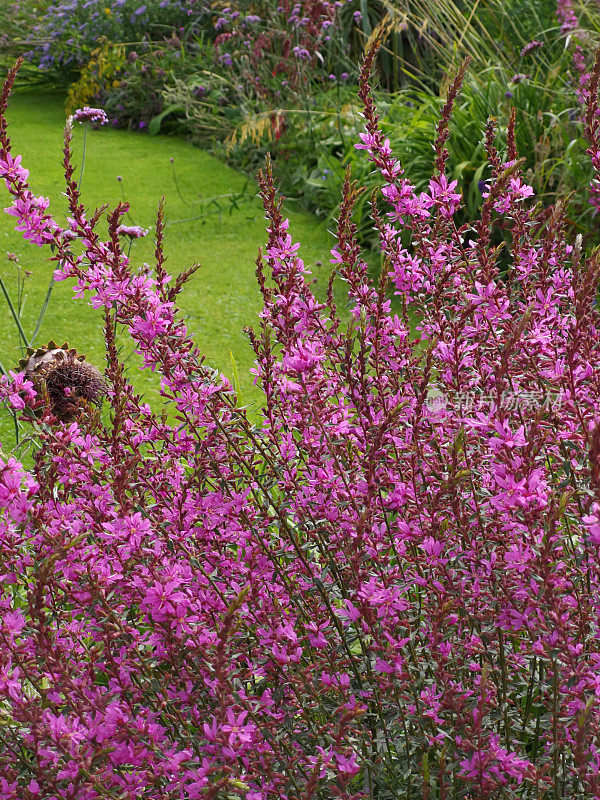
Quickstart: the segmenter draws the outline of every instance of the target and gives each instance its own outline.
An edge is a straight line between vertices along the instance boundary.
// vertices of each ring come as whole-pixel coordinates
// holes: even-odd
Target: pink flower
[[[449,183],[445,175],[442,175],[429,181],[429,193],[433,202],[435,203],[441,214],[445,217],[450,218],[459,207],[462,197],[460,193],[452,191],[457,187],[457,180],[454,180]]]
[[[526,44],[522,49],[520,53],[520,57],[523,58],[531,52],[540,48],[543,47],[543,43],[537,39],[533,39],[533,40]]]
[[[147,589],[142,605],[144,608],[148,609],[152,617],[156,621],[163,621],[172,615],[182,616],[185,612],[187,604],[187,598],[186,594],[177,590],[181,583],[177,580],[172,580],[165,583],[155,581],[153,585]]]
[[[5,158],[0,160],[0,176],[5,178],[6,185],[10,188],[11,183],[18,181],[26,183],[30,172],[21,166],[22,156],[18,155],[14,159],[9,151],[7,152]]]
[[[356,756],[353,752],[348,756],[334,751],[333,754],[335,758],[339,771],[344,774],[351,776],[357,774],[360,770],[360,765],[357,763]]]
[[[231,748],[236,749],[236,747],[242,746],[251,742],[256,729],[253,723],[244,724],[245,720],[248,715],[248,711],[243,711],[236,715],[233,709],[229,708],[226,713],[227,723],[220,728],[224,733],[228,733],[228,741]]]
[[[522,506],[524,502],[526,481],[524,478],[517,482],[513,474],[507,474],[503,476],[498,473],[495,477],[496,484],[502,491],[492,497],[491,502],[494,507],[499,511],[504,511],[511,508]]]
[[[515,432],[511,431],[505,419],[502,423],[500,420],[495,420],[494,426],[497,436],[489,438],[489,446],[496,453],[502,446],[510,449],[524,447],[527,442],[525,438],[523,425],[519,426]]]

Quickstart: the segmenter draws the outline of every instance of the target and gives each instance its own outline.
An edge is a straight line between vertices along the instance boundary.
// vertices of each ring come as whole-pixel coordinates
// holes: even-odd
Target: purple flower
[[[49,201],[47,197],[40,196],[36,197],[29,189],[25,189],[21,194],[15,197],[13,205],[4,209],[6,213],[18,219],[15,229],[22,232],[25,239],[41,247],[44,244],[48,244],[54,237],[54,233],[59,230],[58,225],[47,212]],[[7,175],[5,179],[7,183],[11,179]]]
[[[71,118],[73,122],[78,122],[82,123],[88,121],[96,125],[100,126],[108,123],[108,117],[103,109],[87,107],[87,106],[75,111]]]
[[[12,181],[19,181],[26,182],[30,172],[21,165],[22,158],[20,154],[13,158],[10,152],[7,152],[5,160],[0,159],[0,177],[4,177],[8,187]]]
[[[142,14],[146,11],[146,5],[141,5],[143,6],[138,7],[132,14],[130,18],[130,23],[132,24],[136,21],[136,17]]]
[[[431,179],[429,183],[429,190],[431,198],[436,204],[444,217],[451,217],[460,204],[462,196],[459,192],[455,192],[457,185],[457,180],[454,180],[449,183],[445,175],[442,175],[437,178]]]
[[[544,46],[541,41],[534,39],[523,47],[521,51],[520,56],[522,58],[529,54],[531,52]]]
[[[141,238],[145,237],[148,233],[150,229],[144,229],[139,226],[132,226],[120,225],[117,229],[117,233],[128,237],[131,239]]]
[[[305,48],[298,46],[294,46],[293,51],[294,55],[300,60],[310,60],[310,55],[309,51]]]
[[[125,224],[107,238],[102,216],[73,201],[64,229],[53,223],[46,198],[34,196],[0,114],[3,134],[0,176],[7,184],[9,212],[27,239],[46,245],[61,278],[95,309],[106,309],[108,413],[101,420],[91,407],[100,379],[65,345],[50,343],[22,359],[24,370],[0,377],[0,400],[30,423],[39,446],[33,472],[0,455],[0,690],[7,743],[17,753],[26,742],[29,756],[16,773],[0,756],[0,798],[64,796],[70,781],[78,800],[94,795],[93,776],[119,796],[204,798],[217,784],[250,800],[319,796],[337,781],[348,796],[362,785],[364,714],[377,701],[381,735],[408,752],[446,751],[444,768],[450,795],[480,797],[533,796],[540,778],[549,786],[555,777],[548,767],[558,746],[568,796],[596,797],[600,704],[600,640],[596,636],[600,582],[600,387],[597,377],[600,343],[593,256],[575,252],[566,223],[542,225],[513,148],[492,165],[494,192],[473,224],[456,227],[450,216],[461,200],[458,186],[439,159],[422,188],[396,158],[371,99],[362,91],[365,127],[353,157],[377,171],[382,195],[363,220],[375,228],[385,272],[373,279],[350,221],[356,190],[346,182],[340,206],[340,230],[332,254],[344,295],[315,295],[311,264],[283,218],[270,169],[260,179],[268,229],[258,268],[261,296],[253,375],[262,395],[256,425],[246,423],[229,380],[209,367],[175,301],[186,279],[167,274],[159,242],[154,263],[135,263],[127,242],[148,232]],[[114,327],[160,381],[160,400],[153,411],[129,386],[115,347]],[[519,708],[533,680],[539,751],[524,746],[521,725],[509,725],[502,707]],[[382,792],[392,777],[398,798],[409,795],[408,782],[421,783],[422,764],[401,758],[374,780]],[[597,176],[589,188],[600,208],[600,141],[587,151]],[[492,239],[498,230],[512,230],[510,245],[501,252]],[[314,52],[305,28],[296,44]],[[68,151],[64,157],[68,187],[74,174]],[[171,0],[170,9],[187,10],[189,0]],[[305,15],[309,0],[298,0],[294,14]],[[394,291],[403,302],[400,316],[391,304]],[[333,9],[332,0],[313,0],[320,8]],[[591,98],[590,115],[598,116],[598,100]],[[349,325],[335,310],[349,309]],[[80,761],[95,768],[81,776]]]

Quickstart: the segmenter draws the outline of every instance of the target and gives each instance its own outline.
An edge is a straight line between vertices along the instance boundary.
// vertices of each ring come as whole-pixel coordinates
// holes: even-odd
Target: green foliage
[[[165,81],[161,93],[163,107],[172,109],[173,119],[177,120],[182,128],[189,132],[205,147],[217,142],[220,148],[246,120],[250,119],[264,107],[248,83],[240,80],[226,71],[220,71],[215,63],[212,45],[205,37],[197,37],[194,47],[194,56],[185,61],[186,69],[171,71]]]
[[[501,68],[486,69],[481,73],[470,72],[455,108],[451,125],[452,145],[448,165],[450,177],[457,180],[465,202],[464,222],[474,218],[480,205],[483,183],[488,178],[482,134],[488,117],[497,117],[499,125],[499,147],[504,147],[510,113],[514,108],[516,116],[516,141],[519,154],[525,158],[525,178],[533,186],[537,197],[545,206],[574,192],[570,204],[570,222],[580,232],[591,232],[593,209],[587,204],[584,188],[592,176],[587,160],[581,158],[586,148],[576,110],[576,100],[572,92],[567,91],[558,71],[545,76],[540,68],[532,79],[515,82]],[[385,114],[385,127],[416,187],[421,190],[426,187],[433,164],[433,153],[430,146],[443,99],[418,91],[398,94],[388,102]]]
[[[381,91],[377,99],[384,129],[418,191],[426,188],[432,172],[434,154],[431,146],[448,82],[466,49],[472,53],[471,64],[451,121],[452,138],[448,168],[464,197],[463,223],[476,217],[488,175],[483,140],[487,118],[496,116],[499,127],[499,148],[504,148],[510,113],[515,110],[518,151],[526,159],[525,177],[533,186],[539,201],[546,207],[559,198],[568,197],[568,219],[574,231],[595,242],[596,234],[595,210],[588,204],[585,187],[591,178],[579,116],[580,102],[570,71],[572,59],[554,19],[554,27],[537,28],[552,21],[550,3],[462,3],[440,2],[429,4],[412,1],[408,3],[412,28],[419,23],[444,75],[433,81],[421,80],[415,70],[413,86],[392,93]],[[274,147],[278,174],[286,192],[325,219],[337,216],[339,189],[346,167],[366,190],[357,202],[357,219],[364,244],[374,235],[362,214],[375,182],[369,167],[352,146],[363,126],[352,89],[346,89],[334,99],[331,93],[315,92],[309,115],[302,119],[294,116],[288,134]],[[537,30],[540,46],[521,56],[521,51]]]
[[[232,355],[246,402],[256,404],[261,398],[248,371],[254,357],[242,329],[252,323],[261,304],[253,264],[266,235],[262,207],[253,197],[254,184],[208,154],[177,138],[134,136],[126,131],[105,129],[88,131],[86,160],[82,188],[85,204],[90,212],[107,200],[113,205],[123,198],[132,205],[127,223],[150,227],[155,226],[156,198],[166,194],[166,266],[173,275],[190,265],[194,253],[203,252],[202,266],[180,298],[186,321],[211,365],[234,378]],[[58,221],[65,220],[59,209],[65,208],[61,165],[55,156],[60,150],[65,117],[61,94],[26,92],[14,94],[9,111],[11,134],[25,162],[36,164],[34,190],[49,197]],[[99,367],[105,362],[101,315],[86,304],[70,304],[72,289],[68,282],[57,283],[36,341],[66,339]],[[12,252],[20,259],[19,265],[0,258],[0,275],[14,298],[20,269],[30,271],[20,296],[24,304],[20,318],[26,334],[33,332],[47,292],[50,273],[43,252],[23,242],[22,235],[14,231],[14,217],[0,214],[1,253]],[[305,213],[292,214],[292,223],[303,237],[302,257],[312,266],[331,246],[327,232]],[[2,365],[13,370],[22,354],[17,330],[1,293],[4,309],[0,317],[0,337],[3,343]],[[158,400],[151,372],[137,369],[137,359],[130,348],[122,351],[137,391],[144,393],[154,408]],[[147,237],[133,242],[137,259],[151,261],[154,246],[152,229]],[[314,268],[321,294],[324,298],[330,266],[327,262]],[[0,421],[0,441],[15,442],[11,417]],[[81,164],[82,132],[76,125],[75,162]]]
[[[118,121],[119,127],[128,127],[132,129],[142,129],[149,128],[154,118],[160,117],[153,125],[152,132],[173,130],[173,125],[168,124],[173,110],[164,103],[162,92],[165,84],[179,80],[193,69],[195,63],[188,55],[185,49],[178,46],[172,40],[161,43],[143,42],[130,49],[126,62],[117,80],[105,82],[98,94],[99,101],[111,118]]]
[[[44,17],[48,4],[48,0],[7,0],[0,4],[0,70],[5,73],[14,62],[16,58],[28,52],[34,44],[32,30],[33,25]],[[26,62],[20,72],[17,85],[25,83],[34,83],[39,79],[38,70]]]
[[[69,113],[86,105],[108,87],[119,84],[116,78],[123,69],[125,62],[125,50],[124,45],[111,43],[106,37],[102,37],[97,48],[90,53],[90,58],[83,66],[78,79],[70,85],[67,95],[66,108]]]
[[[309,60],[293,60],[292,45],[302,42],[303,32],[290,31],[286,40],[285,20],[270,3],[240,0],[197,4],[187,22],[176,30],[161,22],[163,11],[155,1],[140,15],[107,14],[94,3],[94,20],[79,37],[87,60],[72,91],[71,106],[94,100],[105,107],[114,124],[156,133],[183,132],[233,165],[253,175],[269,150],[273,155],[276,174],[287,196],[327,221],[336,215],[341,179],[348,164],[366,189],[374,185],[363,160],[352,149],[362,125],[354,83],[356,69],[366,44],[378,36],[382,42],[377,69],[384,128],[419,190],[427,186],[433,158],[430,143],[448,82],[467,54],[472,62],[452,123],[453,141],[449,166],[465,200],[464,222],[476,215],[486,174],[482,137],[488,116],[497,116],[501,137],[505,134],[511,109],[516,109],[518,151],[527,159],[526,173],[542,205],[570,195],[569,218],[574,230],[589,236],[595,229],[594,213],[579,188],[590,179],[582,155],[577,76],[571,60],[572,43],[561,32],[553,0],[355,0],[340,6],[330,36],[317,38]],[[578,8],[581,28],[578,41],[591,45],[600,34],[600,13],[589,4]],[[113,38],[95,42],[95,51],[85,37],[94,26],[110,24]],[[362,211],[369,195],[366,190],[357,203],[357,218],[365,244],[373,236],[367,224],[362,222]],[[146,15],[151,23],[143,36],[135,26]],[[523,48],[535,38],[542,45],[522,55]],[[141,37],[119,45],[134,28]],[[258,21],[246,24],[248,13]]]

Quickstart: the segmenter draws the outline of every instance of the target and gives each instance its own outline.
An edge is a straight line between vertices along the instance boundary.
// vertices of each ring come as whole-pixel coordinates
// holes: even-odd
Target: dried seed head
[[[50,341],[46,347],[28,350],[27,357],[21,360],[20,366],[34,385],[37,392],[46,398],[53,415],[63,422],[68,422],[75,418],[88,404],[99,404],[107,391],[106,383],[98,369],[85,361],[85,355],[80,355],[65,342],[62,347],[58,347],[54,341]]]
[[[106,385],[100,372],[91,364],[84,362],[65,360],[59,362],[48,370],[45,376],[46,387],[53,414],[63,421],[70,421],[82,407],[81,401],[98,405],[106,393]]]

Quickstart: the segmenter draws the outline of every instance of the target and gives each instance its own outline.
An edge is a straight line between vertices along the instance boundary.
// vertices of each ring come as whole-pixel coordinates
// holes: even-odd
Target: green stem
[[[35,339],[38,333],[43,322],[55,281],[53,276],[48,286],[47,292],[42,306],[39,313],[35,328],[30,341],[30,346],[32,346]]]
[[[25,349],[30,346],[29,342],[21,324],[18,314],[17,314],[3,280],[0,276],[0,287],[6,299],[13,318],[17,327]]]
[[[173,161],[171,161],[171,164],[173,177],[177,191],[182,201],[187,205],[189,205],[189,203],[183,195],[180,188]]]

